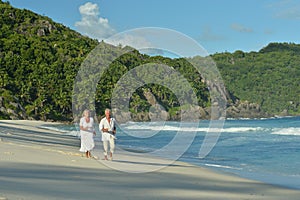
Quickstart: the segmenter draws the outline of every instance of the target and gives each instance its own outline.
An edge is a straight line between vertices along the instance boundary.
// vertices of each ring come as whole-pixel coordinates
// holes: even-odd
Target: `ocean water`
[[[119,125],[117,129],[117,138],[116,145],[122,150],[142,153],[149,153],[153,152],[153,156],[157,150],[162,150],[158,156],[172,158],[173,153],[177,155],[176,159],[222,172],[231,173],[235,174],[239,176],[277,185],[293,188],[300,189],[300,117],[286,117],[282,118],[259,119],[226,120],[217,141],[213,144],[213,147],[207,156],[199,158],[199,152],[209,127],[210,121],[203,120],[196,123],[174,122],[132,122]],[[62,125],[42,128],[54,129],[79,138],[78,125]],[[97,129],[97,134],[96,141],[100,141],[100,135]]]

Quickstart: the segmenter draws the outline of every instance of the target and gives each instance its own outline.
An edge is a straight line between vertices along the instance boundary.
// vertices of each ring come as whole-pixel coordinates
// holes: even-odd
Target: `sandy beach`
[[[262,183],[228,174],[220,174],[208,169],[177,161],[171,164],[165,160],[157,158],[148,158],[116,153],[113,161],[103,161],[99,159],[87,159],[79,151],[80,141],[76,138],[53,131],[38,128],[38,126],[53,123],[49,122],[18,120],[0,120],[0,178],[1,182],[0,189],[0,200],[15,200],[20,199],[24,200],[57,199],[160,199],[172,199],[239,200],[243,199],[252,200],[265,200],[300,199],[300,190],[294,190]],[[137,170],[150,168],[154,166],[159,166],[157,170],[145,173],[131,173]],[[102,156],[95,151],[93,155]]]

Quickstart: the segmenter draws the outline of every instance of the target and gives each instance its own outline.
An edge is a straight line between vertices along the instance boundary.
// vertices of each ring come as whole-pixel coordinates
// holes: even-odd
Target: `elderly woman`
[[[80,120],[80,127],[81,145],[80,152],[85,152],[85,154],[87,158],[91,158],[91,151],[94,147],[95,146],[94,139],[94,135],[96,135],[96,133],[94,127],[94,120],[90,115],[90,111],[88,110],[84,110],[82,117]]]

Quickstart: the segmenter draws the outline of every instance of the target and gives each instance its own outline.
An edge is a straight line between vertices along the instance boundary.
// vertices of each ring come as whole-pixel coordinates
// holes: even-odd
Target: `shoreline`
[[[165,159],[157,158],[146,158],[116,153],[114,161],[104,161],[84,158],[79,151],[79,143],[78,139],[51,130],[36,128],[44,124],[61,124],[54,122],[31,121],[25,120],[0,120],[0,175],[2,182],[0,190],[0,199],[100,199],[104,198],[115,199],[219,199],[284,199],[299,199],[300,191],[293,189],[272,185],[232,175],[228,173],[219,173],[204,167],[194,165],[180,161],[176,161],[170,164]],[[157,166],[157,170],[144,173],[132,173],[122,169],[126,168],[137,172],[143,169],[148,170]]]

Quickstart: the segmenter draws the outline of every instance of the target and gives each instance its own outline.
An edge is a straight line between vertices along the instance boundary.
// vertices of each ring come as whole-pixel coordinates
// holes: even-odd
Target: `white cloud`
[[[231,25],[231,29],[235,30],[235,31],[247,33],[253,32],[254,31],[250,28],[248,28],[242,25],[236,23]]]
[[[142,53],[150,55],[163,55],[166,53],[162,50],[157,48],[154,48],[152,43],[148,41],[145,37],[137,35],[135,35],[134,30],[133,32],[129,32],[129,34],[124,33],[124,32],[113,36],[105,40],[104,41],[109,44],[116,46],[117,46],[121,45],[122,47],[129,46],[134,48],[138,50]]]
[[[152,46],[152,44],[143,37],[141,36],[134,35],[123,33],[121,33],[105,40],[104,41],[110,44],[117,46],[119,45],[124,46],[130,46],[136,49],[151,48]]]
[[[76,21],[75,26],[79,32],[90,37],[101,40],[106,38],[114,34],[115,34],[115,30],[113,29],[109,23],[108,19],[100,17],[100,10],[98,5],[90,2],[85,3],[87,4],[82,5],[79,7],[79,11],[81,15],[81,21]]]
[[[146,54],[153,55],[162,55],[174,58],[175,57],[189,57],[197,55],[206,56],[208,55],[207,51],[199,44],[196,41],[181,33],[173,30],[163,28],[151,27],[144,27],[126,31],[115,35],[111,37],[104,40],[107,43],[114,45],[130,46]]]

